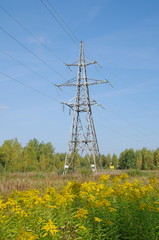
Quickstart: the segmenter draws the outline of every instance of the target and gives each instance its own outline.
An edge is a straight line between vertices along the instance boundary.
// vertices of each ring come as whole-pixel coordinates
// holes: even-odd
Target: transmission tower
[[[87,78],[86,66],[97,63],[96,61],[90,62],[86,62],[84,52],[84,45],[82,41],[80,44],[80,52],[79,61],[72,64],[67,64],[68,67],[77,66],[78,68],[77,79],[68,81],[66,83],[56,86],[60,87],[65,86],[72,86],[76,88],[76,93],[75,97],[67,102],[62,103],[68,106],[73,112],[71,132],[70,138],[68,144],[68,150],[65,159],[64,174],[70,171],[75,172],[75,166],[79,160],[81,155],[87,158],[90,167],[91,167],[92,171],[96,172],[101,169],[100,160],[99,148],[93,119],[91,105],[98,105],[96,101],[90,98],[89,90],[89,86],[92,85],[104,83],[108,83],[107,79],[103,81]]]

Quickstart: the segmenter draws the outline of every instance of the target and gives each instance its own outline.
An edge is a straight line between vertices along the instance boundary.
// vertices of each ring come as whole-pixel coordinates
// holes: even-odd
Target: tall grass
[[[8,195],[13,192],[17,190],[18,191],[20,191],[32,189],[43,189],[49,187],[55,187],[58,191],[70,181],[76,181],[83,182],[88,180],[89,179],[95,181],[99,179],[99,175],[93,175],[93,174],[89,172],[83,171],[83,172],[76,174],[59,175],[57,173],[51,172],[37,172],[17,173],[4,173],[0,175],[0,195]]]
[[[94,174],[86,169],[80,169],[82,170],[78,173],[74,174],[59,175],[58,173],[54,172],[29,172],[23,173],[19,172],[15,173],[7,173],[0,174],[0,195],[7,195],[15,191],[16,190],[20,191],[32,189],[38,189],[50,187],[55,187],[58,191],[70,181],[84,182],[90,180],[95,181],[95,182],[99,180],[99,177],[102,173]],[[159,171],[145,171],[133,169],[128,169],[130,170],[108,170],[103,173],[113,176],[117,176],[123,173],[127,173],[130,177],[135,177],[139,178],[143,180],[147,179],[150,177],[155,177],[159,179]]]
[[[130,170],[126,170],[126,172],[129,176],[134,177],[157,177],[159,175],[159,171],[157,170],[147,170],[133,169],[128,169]]]

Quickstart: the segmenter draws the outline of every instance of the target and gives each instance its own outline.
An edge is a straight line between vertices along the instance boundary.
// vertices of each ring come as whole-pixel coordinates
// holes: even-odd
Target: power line
[[[27,69],[40,77],[44,80],[48,81],[49,82],[53,85],[55,86],[55,84],[51,81],[45,77],[43,76],[39,73],[26,65],[20,61],[16,58],[5,51],[4,52],[1,48],[0,51],[0,52],[4,54],[15,61],[16,62],[23,66]]]
[[[52,7],[48,0],[47,1],[48,3],[55,12],[60,19],[67,27],[68,28],[69,28],[69,30],[71,29],[68,27],[64,21],[58,13],[53,6]],[[139,104],[135,101],[133,101],[134,100],[130,98],[130,100],[141,106],[141,107],[145,107],[147,111],[148,109],[148,111],[150,110],[143,105],[140,103]],[[105,75],[101,73],[102,72],[98,70],[100,69],[97,69],[95,65],[94,66],[96,69],[100,74],[102,76],[106,79]],[[85,51],[91,56],[88,51],[88,50]],[[60,25],[61,27],[61,23],[59,23],[59,21],[58,22]],[[102,68],[99,64],[97,65]],[[44,1],[42,0],[41,0],[42,2]],[[63,29],[65,28],[63,27],[62,27]],[[76,39],[78,42],[77,38]],[[125,121],[127,121],[126,119]],[[72,37],[71,38],[72,40]]]
[[[71,29],[66,23],[57,11],[53,6],[48,0],[46,0],[49,5],[53,10],[59,18],[61,21],[66,27],[63,26],[58,20],[55,16],[54,13],[49,10],[43,0],[40,1],[43,3],[43,4],[55,19],[62,28],[68,35],[75,44],[77,47],[78,49],[78,43],[79,41],[76,36],[72,31]],[[98,71],[102,77],[104,77],[105,80],[107,80],[105,76],[105,75],[102,74],[97,68],[95,64],[92,65],[95,67],[96,71]],[[87,47],[85,51],[87,53],[87,57],[89,54],[91,58],[92,57],[93,60],[93,58],[89,52],[88,53]],[[100,67],[99,63],[97,62],[96,62],[99,67]],[[108,82],[111,87],[112,87],[111,83],[109,82]],[[70,33],[67,32],[69,31]]]
[[[115,133],[121,136],[125,137],[130,140],[132,139],[130,137],[132,136],[132,132],[131,135],[130,135],[123,134],[123,132],[118,131],[122,129],[120,128],[119,130],[119,127],[115,124],[112,125],[118,127],[118,130],[113,129],[115,128],[110,128],[110,124],[108,128],[108,125],[107,127],[103,124],[98,121],[94,121],[96,122],[101,126],[106,129],[109,130],[110,130]],[[140,138],[136,135],[133,136],[136,137],[136,141],[141,142],[139,143],[143,143],[143,141],[139,139]],[[148,142],[144,142],[144,144],[146,143]]]
[[[37,41],[46,49],[53,55],[57,58],[64,64],[65,64],[63,60],[51,49],[44,43],[35,35],[23,24],[14,17],[14,16],[1,6],[0,7],[5,13],[6,13],[20,26],[28,33]]]
[[[54,9],[52,10],[56,13],[55,14],[50,10],[44,2],[43,0],[40,0],[45,7],[53,17],[58,23],[60,26],[67,34],[74,43],[78,49],[78,43],[79,41],[76,36],[72,31],[70,28],[63,19],[57,11],[53,6],[48,0],[46,0],[51,9]],[[95,65],[93,65],[98,72],[103,76],[104,76],[105,80],[107,80],[105,76],[106,75],[104,75],[97,69]],[[55,15],[56,14],[61,21],[63,23],[60,23],[60,22]],[[91,56],[87,49],[85,50],[87,54]],[[97,63],[99,62],[96,62],[98,66],[101,66]],[[110,83],[108,84],[112,86]],[[64,26],[65,24],[65,28]]]
[[[78,46],[79,40],[68,25],[63,19],[52,4],[47,0],[46,0],[48,4],[52,10],[50,10],[48,6],[44,3],[44,0],[40,0],[45,7],[51,15],[56,21],[69,37],[73,42],[78,49]],[[87,53],[87,57],[89,55],[92,59],[94,58],[90,55],[90,54],[87,48],[86,48],[85,52]],[[103,76],[104,76],[105,80],[107,80],[105,76],[98,70],[95,65],[94,66],[96,70],[97,71]],[[100,65],[97,61],[97,65],[100,66]],[[55,16],[56,13],[57,17]],[[60,21],[58,19],[59,17]],[[55,11],[55,14],[54,13]]]
[[[139,102],[135,100],[129,96],[128,97],[127,93],[123,93],[129,100],[139,106],[143,109],[146,110],[146,111],[151,113],[158,117],[159,117],[159,115],[155,113],[149,108],[140,102]],[[117,78],[127,83],[128,83],[128,85],[132,87],[128,82],[121,78],[116,74],[115,74],[109,70],[108,72],[109,72],[115,76]],[[103,73],[98,69],[96,65],[94,65],[94,66],[101,76],[105,78],[105,80],[107,79]],[[137,90],[139,89],[134,85],[133,87]],[[102,66],[98,64],[97,63],[98,67],[102,68]],[[121,89],[114,87],[119,90]]]
[[[53,9],[56,14],[65,25],[68,29],[69,28],[66,24],[62,18],[60,16],[53,6],[50,4],[48,0],[47,1],[47,2],[52,9]],[[64,31],[65,29],[65,33],[66,31],[68,35],[68,32],[65,27],[62,26],[62,25],[55,16],[56,15],[52,13],[54,17],[54,18],[59,24],[63,29]],[[46,5],[43,1],[43,0],[40,1],[45,5],[45,6],[47,9],[48,10],[47,6]],[[31,34],[31,32],[27,31],[33,36],[35,35]],[[100,73],[101,73],[97,68],[96,70]],[[73,35],[71,31],[70,30],[70,28],[69,31],[70,31],[72,35]],[[130,98],[130,100],[134,101],[133,100],[133,99]],[[135,100],[134,102],[138,104]],[[24,26],[22,24],[19,25]],[[38,40],[37,36],[36,39]],[[143,104],[142,107],[144,107]],[[70,37],[70,32],[69,34]],[[72,36],[71,39],[73,38]],[[78,41],[77,38],[76,40]],[[75,41],[74,39],[73,41]]]
[[[144,130],[144,128],[143,128],[139,125],[133,122],[129,121],[126,119],[117,114],[113,111],[108,110],[108,111],[117,117],[120,118],[126,122],[132,125],[132,124],[137,126],[140,130]],[[141,136],[140,136],[138,131],[134,131],[132,133],[131,129],[127,130],[129,131],[131,135],[129,135],[129,138],[133,135],[135,138],[136,136],[137,141],[143,142],[143,140],[140,140]],[[99,116],[100,115],[100,121],[102,118],[105,122],[106,121],[109,120],[104,117],[103,116],[103,115],[99,114],[99,111],[97,115]],[[112,122],[111,120],[111,124],[114,124],[112,125],[118,128],[118,130],[121,130],[121,126],[120,126],[116,124],[112,123]],[[145,133],[141,133],[142,135],[142,136],[144,135],[149,141],[149,136],[145,134],[146,128],[144,132]],[[133,129],[134,130],[134,127],[132,127]],[[154,134],[156,133],[151,132]],[[124,135],[127,137],[128,137],[128,136]],[[122,134],[124,137],[123,133]]]
[[[66,80],[66,79],[62,74],[58,72],[51,66],[40,57],[38,55],[33,52],[18,40],[12,35],[10,33],[0,26],[0,29],[5,33],[11,38],[14,40],[26,50],[32,55],[44,64],[54,72],[62,78]]]
[[[63,25],[58,19],[53,12],[46,4],[43,0],[40,0],[41,2],[47,10],[56,21],[66,33],[70,38],[73,42],[78,49],[78,46],[76,38],[75,40],[74,38],[70,32],[70,30],[68,31],[66,27],[63,26]],[[57,13],[57,12],[48,1],[47,0],[48,3],[54,11],[56,11],[56,15]],[[59,13],[58,16],[61,20],[63,22],[64,24],[64,22],[60,16],[59,17]]]
[[[46,1],[50,7],[55,13],[55,14],[50,10],[44,2],[44,0],[41,0],[41,1],[45,7],[50,13],[57,22],[70,38],[74,43],[77,47],[78,49],[79,40],[75,34],[71,29],[70,27],[64,20],[60,15],[53,5],[47,0]],[[90,53],[88,52],[87,47],[85,51],[85,52],[92,57]],[[60,20],[60,21],[56,18],[58,17]],[[98,63],[96,64],[100,66]],[[57,17],[55,15],[56,13]],[[61,21],[62,23],[59,22]]]
[[[127,93],[124,93],[124,94],[128,99],[136,104],[142,108],[158,117],[159,117],[159,115],[155,113],[148,107],[143,104],[142,103],[135,100],[129,96],[128,97]],[[115,77],[120,80],[125,82],[131,87],[133,86],[127,81],[119,76],[113,72],[109,70],[106,71],[110,72]],[[99,68],[98,70],[97,68],[94,64],[94,66],[96,69],[100,74],[102,76],[106,79],[104,74],[100,71],[99,72]],[[133,88],[135,88],[137,90],[139,89],[134,85]],[[98,64],[98,67],[103,68],[102,66]],[[120,89],[115,87],[115,88],[120,90]]]
[[[55,8],[53,6],[48,0],[46,0],[49,5],[53,10],[59,18],[61,21],[65,26],[68,30],[72,36],[73,39],[74,37],[74,39],[78,44],[79,40],[68,25],[62,18]]]
[[[70,27],[64,20],[60,15],[53,5],[47,0],[46,1],[48,5],[50,6],[48,7],[46,4],[44,1],[45,0],[40,0],[45,7],[49,12],[51,15],[56,21],[69,37],[73,42],[78,49],[79,40],[75,34],[71,29]],[[91,56],[88,52],[87,48],[85,51],[87,54]],[[55,15],[56,13],[57,17]],[[60,21],[58,19],[59,17]],[[97,64],[99,65],[98,62]],[[50,9],[48,8],[51,7],[50,8]]]
[[[76,40],[78,43],[78,40],[74,33],[73,33],[66,23],[62,18],[54,7],[50,4],[48,0],[46,0],[50,6],[55,12],[60,19],[65,25],[69,30]],[[146,106],[142,104],[127,96],[129,99],[138,105],[140,105],[140,106],[148,111],[149,111],[154,114],[155,113],[153,112]],[[98,73],[103,77],[104,77],[105,80],[107,80],[106,76],[95,66],[97,65],[93,65]],[[88,48],[85,49],[85,50],[86,54],[87,52],[87,57],[88,55],[93,59],[92,55],[89,53]],[[98,67],[102,68],[102,66],[97,62]],[[119,77],[119,76],[116,75],[116,77],[117,77],[122,80],[124,80]],[[155,114],[156,115],[158,116],[158,114]],[[135,88],[137,89],[136,86]],[[42,1],[44,0],[40,0]],[[61,27],[61,24],[60,25]],[[115,77],[115,74],[114,75]]]
[[[44,93],[41,91],[31,86],[16,79],[7,74],[0,71],[0,75],[1,74],[6,77],[12,80],[17,82],[22,85],[30,89],[31,89],[36,92],[51,99],[52,100],[60,103],[61,102],[57,99],[52,97],[45,93]]]
[[[50,13],[58,23],[69,36],[73,42],[77,45],[79,41],[76,36],[72,31],[65,21],[62,18],[53,5],[47,0],[46,0],[51,9],[55,12],[55,14],[50,10],[44,2],[43,0],[41,0],[41,1],[45,7]],[[35,39],[49,51],[54,55],[64,64],[66,63],[62,60],[62,59],[57,56],[55,52],[54,52],[35,35],[23,24],[15,18],[12,14],[7,11],[4,7],[0,6],[1,9],[5,12],[19,25]],[[97,69],[95,65],[94,65],[97,71],[105,78],[105,75],[100,72],[99,69]],[[91,54],[88,51],[88,49],[84,50],[93,58]],[[60,22],[55,15],[56,14],[63,24],[63,25]],[[98,63],[96,64],[101,67]],[[64,24],[66,27],[63,26]]]
[[[60,22],[55,15],[47,6],[44,2],[44,0],[41,0],[41,1],[45,7],[50,13],[62,28],[68,35],[75,44],[77,46],[78,39],[77,38],[73,32],[72,32],[70,28],[62,18],[55,8],[50,4],[48,0],[46,0],[51,9],[53,9],[53,10],[59,18],[60,19],[62,23],[60,23]],[[153,114],[155,114],[158,118],[158,114],[156,114],[153,112],[146,106],[142,104],[127,96],[130,100],[138,105],[139,105],[146,110],[152,113]],[[103,73],[94,65],[94,66],[96,70],[97,71],[98,71],[101,76],[105,78],[106,81],[107,79]],[[93,59],[88,50],[87,48],[86,51],[91,58]],[[97,65],[101,68],[103,67],[101,66],[100,66],[97,62]],[[64,24],[67,27],[65,27],[62,25]],[[69,31],[68,33],[68,29],[67,31],[68,28],[70,30]]]
[[[140,125],[130,120],[129,120],[126,118],[122,116],[120,116],[122,115],[118,113],[108,107],[107,106],[107,111],[119,118],[124,121],[131,125],[132,125],[132,124],[140,129],[142,129],[144,132],[144,134],[147,138],[147,135],[145,135],[145,132],[147,132],[147,129]],[[92,89],[93,94],[97,96],[97,95]],[[154,132],[151,133],[156,135],[156,133]],[[103,105],[102,101],[101,102]],[[100,100],[100,97],[99,98]],[[103,118],[104,120],[104,117]]]

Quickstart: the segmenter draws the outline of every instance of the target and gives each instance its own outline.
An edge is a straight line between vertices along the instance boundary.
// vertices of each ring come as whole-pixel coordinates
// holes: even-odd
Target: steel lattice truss
[[[86,63],[84,52],[84,46],[82,41],[80,47],[80,53],[79,62],[71,64],[67,64],[67,66],[77,66],[78,70],[77,79],[68,81],[65,83],[57,86],[61,87],[62,86],[74,86],[76,89],[76,93],[75,97],[71,100],[63,103],[69,107],[73,112],[71,132],[70,138],[68,144],[68,150],[66,155],[64,169],[64,173],[70,171],[74,172],[76,164],[77,159],[79,156],[83,156],[87,157],[89,164],[93,171],[97,172],[97,170],[101,168],[100,159],[99,148],[93,119],[91,107],[93,105],[98,105],[95,100],[91,100],[89,92],[89,85],[99,84],[104,83],[108,83],[108,80],[102,81],[88,78],[87,76],[86,67],[91,64],[95,64],[95,61]]]

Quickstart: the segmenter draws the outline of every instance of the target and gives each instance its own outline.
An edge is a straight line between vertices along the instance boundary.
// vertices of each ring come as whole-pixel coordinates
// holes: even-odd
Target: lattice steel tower
[[[72,121],[71,134],[68,144],[68,150],[65,159],[64,174],[71,170],[73,173],[75,170],[76,162],[79,162],[80,156],[84,156],[87,158],[89,165],[93,171],[97,172],[97,170],[101,168],[100,159],[99,148],[93,119],[91,107],[93,105],[98,105],[96,101],[90,98],[89,90],[89,86],[92,85],[104,83],[109,83],[106,80],[102,81],[88,78],[87,75],[86,68],[88,65],[97,63],[96,61],[90,62],[86,62],[84,52],[84,45],[82,41],[80,44],[80,54],[79,61],[72,64],[67,64],[67,66],[77,66],[78,70],[77,79],[68,81],[66,83],[56,86],[72,86],[76,87],[76,96],[68,102],[62,103],[66,105],[73,111],[73,117]]]

